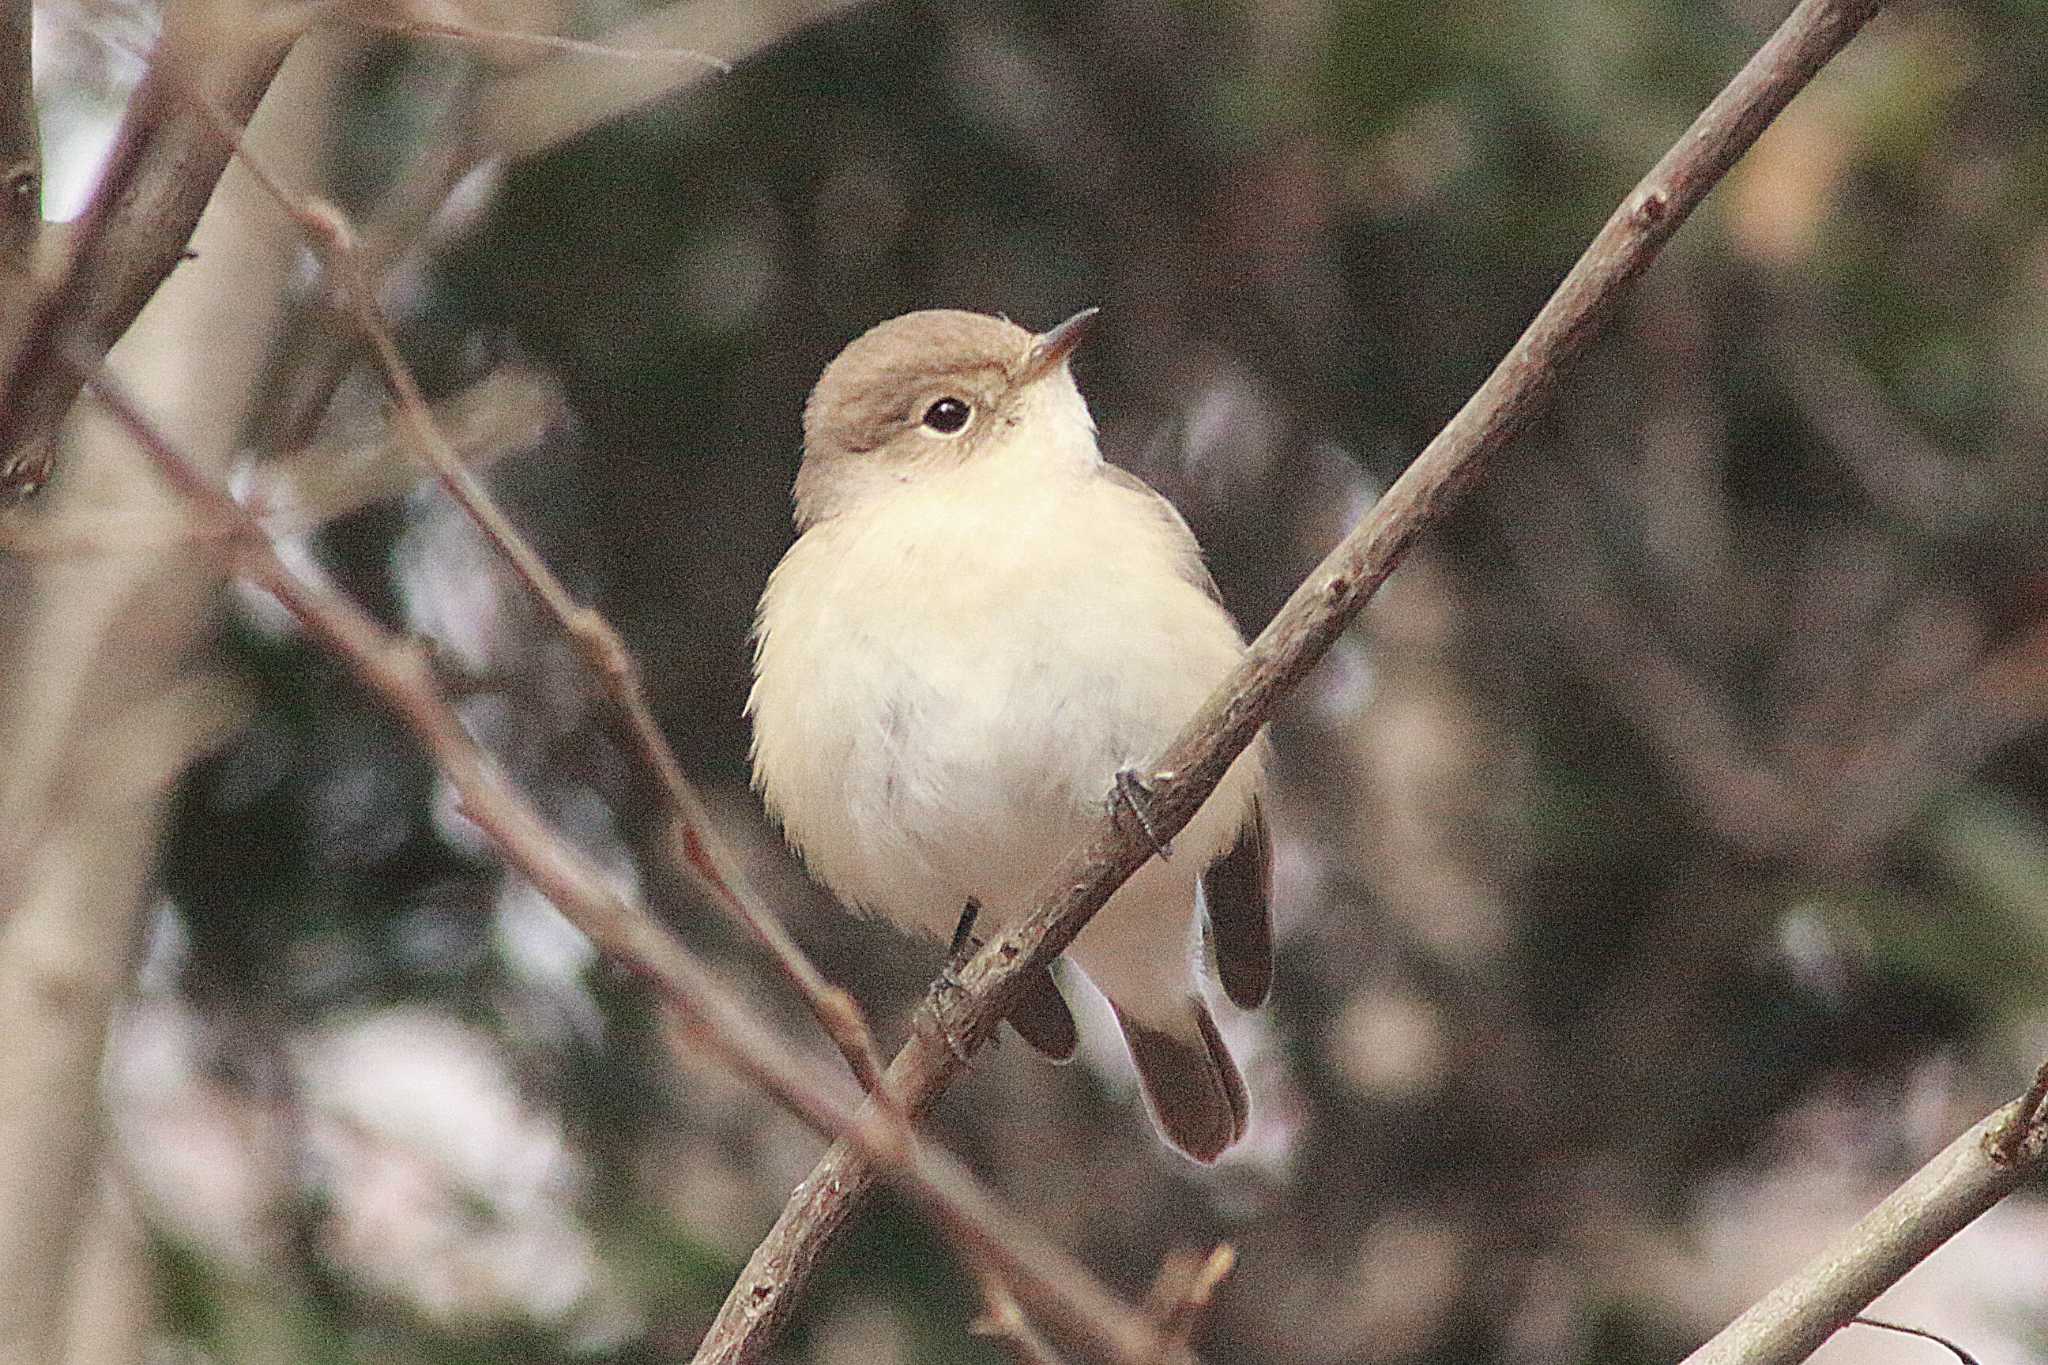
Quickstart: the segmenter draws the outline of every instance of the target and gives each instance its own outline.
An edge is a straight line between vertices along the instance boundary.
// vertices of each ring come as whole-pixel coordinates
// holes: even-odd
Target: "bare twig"
[[[25,274],[31,266],[35,238],[40,227],[41,156],[31,74],[31,0],[0,0],[0,274]]]
[[[1017,1365],[1063,1365],[1058,1355],[1026,1319],[1014,1296],[999,1279],[982,1273],[979,1278],[984,1300],[984,1312],[969,1324],[968,1333],[995,1341]]]
[[[1859,1315],[1850,1319],[1848,1325],[1874,1328],[1931,1341],[1946,1349],[1965,1365],[1980,1365],[1976,1358],[1954,1341],[1928,1330],[1905,1325],[1892,1323]]]
[[[672,96],[715,73],[713,68],[673,62],[620,63],[610,55],[569,52],[493,82],[483,95],[478,119],[479,142],[486,155],[518,158],[533,155],[637,108]],[[602,35],[598,45],[604,49],[692,49],[720,53],[733,64],[759,53],[803,27],[849,8],[854,0],[801,0],[764,6],[756,0],[688,0],[633,19]]]
[[[1208,1308],[1218,1287],[1236,1265],[1236,1251],[1229,1243],[1219,1243],[1206,1255],[1178,1250],[1166,1256],[1147,1301],[1167,1338],[1180,1343],[1188,1342],[1202,1313]]]
[[[70,234],[70,256],[59,276],[28,305],[0,323],[0,508],[34,492],[50,477],[55,427],[77,394],[80,378],[62,356],[80,342],[102,356],[178,263],[228,159],[228,150],[210,133],[203,115],[178,93],[185,85],[202,86],[236,124],[246,122],[266,92],[298,30],[252,18],[236,30],[237,6],[187,0],[171,5],[144,77],[128,102],[112,153],[88,205]]]
[[[240,496],[272,538],[303,534],[377,502],[405,493],[429,476],[408,443],[389,432],[354,444],[326,443],[248,467],[235,481]],[[509,363],[435,406],[435,421],[466,467],[482,471],[510,453],[534,445],[563,416],[563,402],[558,388],[545,373]],[[190,515],[181,525],[160,512],[96,512],[0,523],[0,552],[17,557],[42,559],[159,552],[178,546],[234,538],[235,526]]]
[[[459,23],[389,17],[353,9],[335,16],[403,37],[436,38],[479,45],[558,54],[564,53],[634,61],[677,62],[706,67],[722,75],[733,69],[728,61],[693,48],[625,45]]]
[[[413,157],[365,217],[358,235],[357,253],[362,275],[382,285],[388,273],[426,237],[426,228],[457,185],[483,158],[475,127],[478,98],[487,81],[484,72],[473,68],[452,80]],[[332,301],[322,298],[326,306],[308,308],[295,322],[295,334],[281,350],[288,358],[277,409],[258,436],[269,450],[289,450],[310,442],[362,343],[352,329],[336,325]]]
[[[436,687],[426,649],[383,628],[354,603],[297,575],[263,537],[258,521],[171,445],[108,375],[93,372],[97,356],[84,349],[64,358],[92,377],[84,382],[175,488],[211,519],[237,524],[236,567],[241,576],[274,597],[412,732],[459,795],[463,813],[594,945],[654,988],[683,1037],[705,1047],[816,1131],[848,1144],[900,1181],[905,1193],[975,1257],[985,1259],[1032,1309],[1117,1365],[1189,1362],[1193,1357],[1163,1338],[1150,1316],[1121,1302],[1068,1256],[1000,1207],[959,1161],[919,1140],[898,1112],[857,1103],[800,1057],[711,970],[655,921],[642,905],[624,896],[544,818],[469,736]]]
[[[1858,1315],[1873,1299],[1962,1228],[2043,1168],[2044,1147],[2038,1122],[2028,1125],[2019,1160],[2002,1159],[1993,1150],[2030,1109],[2027,1101],[2014,1101],[1977,1123],[1911,1177],[1836,1242],[1687,1358],[1682,1365],[1790,1365],[1805,1359],[1833,1333]]]
[[[1477,392],[1364,519],[1304,582],[1159,762],[1152,822],[1166,838],[1183,828],[1277,704],[1335,641],[1424,530],[1436,523],[1485,465],[1543,409],[1563,372],[1584,352],[1625,288],[1769,122],[1879,8],[1880,0],[1804,0],[1617,209],[1531,325]],[[959,974],[963,988],[927,1020],[890,1065],[890,1082],[913,1115],[928,1107],[1005,1014],[1031,971],[1049,962],[1148,855],[1141,833],[1110,818],[1048,878],[1031,914],[992,941]],[[852,1147],[837,1143],[795,1192],[735,1285],[696,1358],[700,1365],[758,1360],[785,1320],[809,1274],[873,1184],[873,1171]]]

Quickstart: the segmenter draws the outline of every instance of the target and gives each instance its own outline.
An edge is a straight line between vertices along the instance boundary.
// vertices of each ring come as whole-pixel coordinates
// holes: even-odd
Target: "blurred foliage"
[[[2042,570],[2048,319],[2048,12],[1985,1],[1898,5],[1795,105],[1646,278],[1583,373],[1279,718],[1282,963],[1252,1071],[1262,1121],[1240,1161],[1199,1173],[1160,1151],[1114,1071],[1050,1071],[1006,1047],[952,1096],[936,1123],[1028,1215],[1136,1295],[1167,1247],[1233,1240],[1242,1254],[1199,1343],[1214,1361],[1669,1361],[1741,1301],[1699,1304],[1673,1288],[1708,1181],[1776,1161],[1821,1103],[1881,1129],[1934,1073],[1957,1124],[2010,1090],[2042,1040],[2048,940],[2048,580]],[[406,345],[443,390],[514,350],[560,373],[575,422],[492,477],[554,562],[627,633],[680,755],[828,975],[853,985],[893,1037],[937,954],[836,914],[778,851],[745,788],[746,631],[762,582],[784,545],[803,394],[838,346],[881,317],[932,304],[1000,311],[1037,326],[1099,303],[1106,325],[1080,370],[1110,453],[1176,498],[1204,541],[1228,600],[1253,629],[1484,376],[1624,192],[1780,16],[1757,2],[1010,4],[872,4],[817,26],[719,80],[504,171],[485,209],[436,237],[406,296]],[[326,1111],[294,1076],[301,1049],[400,1002],[448,1013],[489,1037],[517,1094],[559,1139],[565,1213],[592,1250],[465,1282],[433,1305],[364,1270],[387,1252],[352,1224],[340,1167],[286,1158],[257,1252],[227,1253],[166,1215],[157,1246],[166,1332],[217,1360],[255,1359],[253,1318],[297,1361],[680,1360],[816,1146],[712,1066],[678,1076],[634,985],[534,928],[418,753],[316,650],[244,609],[219,646],[253,698],[241,738],[188,775],[163,851],[176,995],[200,1022],[200,1071],[222,1105],[249,1100],[287,1149]],[[569,660],[438,500],[425,493],[336,525],[305,548],[339,581],[447,645],[467,718],[550,812],[806,1039],[813,1035],[755,957],[660,866],[644,782],[627,770]],[[890,1206],[862,1220],[779,1359],[996,1360],[964,1333],[974,1296],[920,1220]],[[371,202],[432,121],[416,92],[459,77],[470,57],[385,41],[366,51],[331,175],[344,203]],[[1900,1132],[1868,1153],[1880,1189],[1927,1134]],[[484,1179],[459,1206],[479,1225],[518,1212]],[[460,1226],[423,1263],[466,1255]]]

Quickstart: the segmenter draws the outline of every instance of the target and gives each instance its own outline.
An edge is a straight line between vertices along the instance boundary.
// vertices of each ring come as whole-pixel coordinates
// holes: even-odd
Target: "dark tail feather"
[[[1158,1030],[1132,1020],[1119,1009],[1117,1013],[1150,1108],[1164,1136],[1174,1146],[1198,1162],[1211,1162],[1246,1133],[1250,1102],[1245,1084],[1204,1003],[1190,998],[1188,1034]]]

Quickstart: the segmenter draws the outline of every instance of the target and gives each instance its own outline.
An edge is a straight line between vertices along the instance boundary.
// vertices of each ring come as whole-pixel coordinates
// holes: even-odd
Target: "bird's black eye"
[[[943,397],[933,402],[925,411],[921,420],[924,427],[943,435],[957,434],[966,426],[971,416],[971,407],[964,401],[954,397]]]

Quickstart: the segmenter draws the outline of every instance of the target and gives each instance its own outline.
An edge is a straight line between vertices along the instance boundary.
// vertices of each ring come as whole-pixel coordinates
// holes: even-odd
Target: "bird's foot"
[[[1131,814],[1152,849],[1164,861],[1173,856],[1172,841],[1159,836],[1150,814],[1154,794],[1146,779],[1134,769],[1126,767],[1117,771],[1109,802],[1113,812],[1120,802]],[[1168,774],[1155,774],[1156,778]]]
[[[947,1023],[948,997],[959,994],[964,988],[959,973],[983,944],[972,932],[980,911],[979,903],[971,898],[964,907],[953,933],[946,960],[942,965],[929,990],[926,1002],[949,1050],[963,1064],[969,1061],[969,1053]]]

